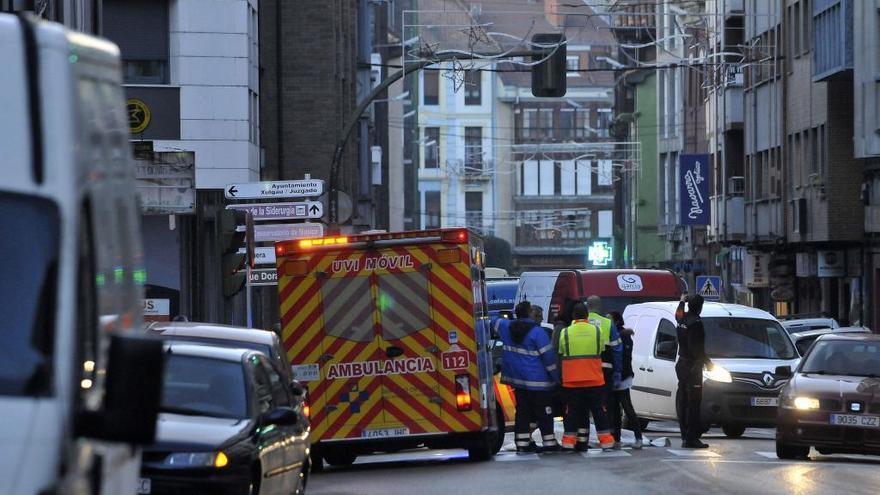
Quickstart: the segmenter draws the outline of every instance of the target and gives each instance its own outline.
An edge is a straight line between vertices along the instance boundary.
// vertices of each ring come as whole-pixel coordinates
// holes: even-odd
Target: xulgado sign
[[[680,179],[679,185],[680,189],[680,225],[710,225],[709,186],[708,180],[710,155],[700,154],[698,155],[681,155],[679,163]]]

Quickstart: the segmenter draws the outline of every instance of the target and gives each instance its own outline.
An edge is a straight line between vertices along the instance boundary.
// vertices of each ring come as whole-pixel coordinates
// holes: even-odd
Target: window
[[[602,186],[608,186],[612,185],[613,181],[613,168],[611,160],[598,160],[597,181],[597,185]]]
[[[480,191],[467,191],[465,194],[465,206],[467,221],[467,226],[481,232],[483,228],[483,193]]]
[[[559,171],[560,193],[561,195],[572,196],[576,194],[576,178],[575,163],[569,159],[560,163]]]
[[[135,84],[168,84],[169,80],[168,66],[169,52],[169,16],[167,0],[139,1],[105,0],[102,5],[103,35],[119,45],[123,62],[123,78],[126,83]]]
[[[538,124],[537,115],[538,110],[533,108],[525,108],[522,113],[522,138],[530,138],[539,136],[537,128]]]
[[[426,127],[424,130],[424,168],[439,168],[440,160],[440,131],[439,127]]]
[[[613,214],[611,210],[602,210],[598,212],[598,237],[603,238],[609,238],[613,237]]]
[[[781,325],[774,320],[739,318],[710,317],[703,319],[706,337],[706,353],[711,358],[793,359],[797,357],[796,351]]]
[[[793,30],[793,53],[797,56],[801,55],[802,39],[802,31],[803,29],[801,13],[801,3],[797,1],[794,5]]]
[[[526,161],[522,164],[521,183],[521,194],[527,196],[538,196],[538,161]]]
[[[469,70],[465,72],[464,83],[465,105],[481,105],[482,78],[480,70]]]
[[[539,195],[544,196],[553,196],[555,193],[554,179],[555,175],[554,170],[556,167],[554,161],[542,160],[539,166]]]
[[[382,328],[382,339],[387,342],[401,339],[410,335],[430,329],[432,325],[430,299],[427,276],[426,272],[417,271],[402,273],[388,273],[378,277],[377,288],[377,304],[380,314],[380,324]]]
[[[552,137],[554,134],[554,109],[550,108],[541,108],[539,111],[539,120],[540,136],[547,137]]]
[[[606,138],[609,137],[610,133],[609,127],[611,122],[611,109],[599,109],[597,116],[597,136]]]
[[[423,80],[423,103],[426,105],[439,105],[439,71],[433,70],[422,70]]]
[[[563,139],[570,139],[574,137],[575,133],[575,108],[564,108],[560,110],[560,137]]]
[[[579,77],[580,75],[579,71],[580,67],[580,58],[576,55],[570,55],[566,57],[566,63],[567,77]]]
[[[275,408],[275,404],[271,381],[265,368],[259,364],[261,363],[252,357],[252,364],[254,392],[257,401],[256,405],[260,415],[269,411]]]
[[[324,311],[324,329],[325,335],[359,343],[371,342],[375,338],[372,320],[372,315],[374,310],[369,277],[336,278],[332,277],[321,282],[321,293]],[[338,269],[346,267],[342,265]]]
[[[810,0],[803,0],[802,11],[803,16],[802,25],[802,48],[804,54],[811,50],[812,40],[812,9],[810,4]]]
[[[467,173],[481,172],[483,168],[482,131],[482,127],[465,127],[465,164]]]
[[[428,229],[441,227],[441,218],[442,214],[441,203],[441,193],[438,191],[429,191],[424,193],[425,201],[425,223],[424,228]]]
[[[291,406],[291,399],[288,393],[289,385],[284,383],[285,381],[281,375],[272,366],[267,359],[260,359],[261,366],[269,379],[274,406],[274,407],[287,406]]]
[[[670,321],[665,319],[661,319],[658,327],[654,350],[654,356],[659,359],[674,361],[677,355],[677,337],[676,326]]]
[[[590,120],[590,109],[586,108],[579,108],[575,110],[575,137],[587,137],[591,131]]]
[[[54,202],[28,196],[0,193],[0,211],[9,216],[4,221],[4,233],[17,232],[26,237],[28,245],[26,252],[22,250],[22,237],[11,235],[0,236],[0,253],[14,264],[0,288],[4,303],[0,307],[0,319],[3,323],[3,344],[0,351],[0,396],[46,396],[52,392],[53,358],[55,331],[54,309],[58,282],[59,214]]]

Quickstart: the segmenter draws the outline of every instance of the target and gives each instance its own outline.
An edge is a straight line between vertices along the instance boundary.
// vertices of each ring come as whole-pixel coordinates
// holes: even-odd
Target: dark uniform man
[[[684,448],[706,448],[709,446],[699,440],[704,430],[701,420],[702,374],[704,366],[710,367],[712,364],[705,353],[705,332],[700,316],[704,301],[701,295],[696,294],[691,296],[683,295],[676,314],[678,322],[677,333],[679,357],[675,367],[678,380],[677,407],[682,438]],[[685,302],[688,302],[688,312],[684,313]]]

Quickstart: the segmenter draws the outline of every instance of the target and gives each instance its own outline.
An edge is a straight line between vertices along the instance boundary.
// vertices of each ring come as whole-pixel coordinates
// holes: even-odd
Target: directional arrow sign
[[[315,223],[300,223],[298,224],[259,224],[254,226],[255,238],[255,242],[272,242],[308,238],[322,237],[324,233],[323,224]]]
[[[275,181],[229,184],[224,189],[226,199],[265,199],[298,198],[317,197],[324,193],[324,181],[319,179],[305,179],[307,180]]]
[[[228,205],[226,209],[233,209],[242,210],[250,212],[255,221],[278,220],[309,219],[318,219],[322,217],[324,212],[323,203],[314,201],[306,201],[302,202],[280,203],[257,203]]]

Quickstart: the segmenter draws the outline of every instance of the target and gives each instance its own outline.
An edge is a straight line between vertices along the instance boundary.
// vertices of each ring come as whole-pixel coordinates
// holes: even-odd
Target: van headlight
[[[710,368],[703,371],[703,380],[709,380],[714,381],[722,383],[732,383],[732,377],[730,373],[726,369],[719,365],[713,364]]]

